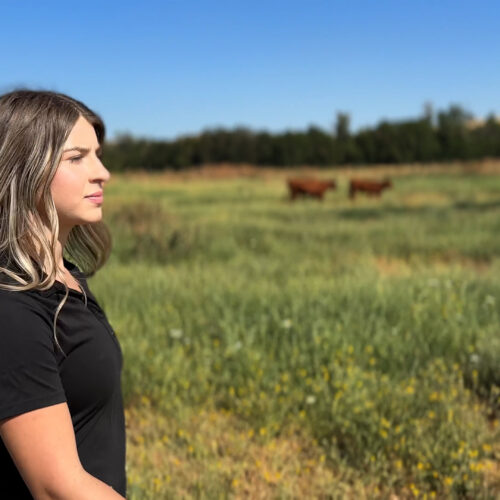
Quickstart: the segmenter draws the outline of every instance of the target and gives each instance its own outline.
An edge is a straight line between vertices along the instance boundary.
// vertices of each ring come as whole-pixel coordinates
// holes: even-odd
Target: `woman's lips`
[[[85,197],[94,203],[99,204],[101,204],[103,201],[103,195],[101,194],[102,195],[89,196]]]

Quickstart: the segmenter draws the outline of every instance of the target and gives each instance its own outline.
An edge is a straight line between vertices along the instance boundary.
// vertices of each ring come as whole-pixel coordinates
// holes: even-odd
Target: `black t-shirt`
[[[119,342],[103,311],[90,291],[83,273],[74,265],[65,260],[66,267],[81,284],[87,295],[87,307],[82,293],[72,289],[57,319],[57,339],[66,356],[58,349],[53,338],[53,320],[56,308],[64,296],[64,285],[57,281],[49,290],[21,292],[0,289],[0,420],[51,405],[67,402],[72,419],[80,461],[87,472],[111,486],[121,495],[126,496],[125,449],[125,426],[121,385],[122,353]],[[33,499],[0,438],[0,498]],[[38,457],[41,463],[44,457]]]

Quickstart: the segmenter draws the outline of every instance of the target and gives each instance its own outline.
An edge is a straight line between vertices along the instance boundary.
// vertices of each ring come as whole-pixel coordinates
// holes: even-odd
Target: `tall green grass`
[[[124,390],[127,407],[141,406],[144,396],[159,413],[181,421],[188,412],[206,408],[228,412],[254,431],[263,442],[295,426],[305,430],[324,449],[331,468],[356,471],[395,491],[466,497],[494,497],[481,481],[486,461],[494,459],[500,384],[500,339],[498,332],[500,289],[500,179],[494,176],[442,175],[395,178],[394,188],[380,199],[347,200],[345,182],[322,203],[312,200],[289,203],[283,182],[251,179],[165,183],[153,178],[134,184],[119,178],[109,187],[105,215],[114,235],[115,249],[107,267],[90,281],[120,339],[125,355]],[[231,494],[230,485],[217,494]],[[150,498],[145,491],[134,498]]]

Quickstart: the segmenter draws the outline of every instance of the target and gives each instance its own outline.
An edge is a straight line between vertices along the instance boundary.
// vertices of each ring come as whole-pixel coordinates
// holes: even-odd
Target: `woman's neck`
[[[64,248],[70,231],[60,227],[58,238],[56,242],[55,255],[55,260],[57,271],[57,279],[64,275],[66,271],[64,264]],[[46,273],[50,266],[50,257],[45,255],[45,259],[43,264],[43,268]],[[47,228],[47,235],[50,239],[50,233]]]

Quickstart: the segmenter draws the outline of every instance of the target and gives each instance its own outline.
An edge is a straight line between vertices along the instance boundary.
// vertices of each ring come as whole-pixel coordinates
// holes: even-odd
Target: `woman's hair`
[[[37,289],[45,290],[53,286],[57,275],[56,248],[59,232],[58,218],[50,187],[61,159],[64,144],[79,117],[84,117],[94,128],[99,144],[104,143],[105,127],[100,117],[81,102],[63,94],[47,91],[16,90],[0,96],[0,278],[3,274],[10,278],[7,282],[0,282],[0,288],[17,291]],[[111,248],[111,235],[103,222],[73,226],[64,249],[65,255],[79,267],[86,276],[92,276],[108,259]],[[56,334],[57,317],[67,298],[69,290],[65,284],[66,293],[55,313],[53,329],[55,341],[59,347]]]

